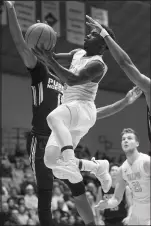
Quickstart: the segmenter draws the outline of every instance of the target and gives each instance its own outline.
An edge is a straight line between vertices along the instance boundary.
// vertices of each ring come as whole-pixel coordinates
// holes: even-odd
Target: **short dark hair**
[[[116,163],[111,163],[109,167],[109,172],[113,169],[111,168],[115,166],[120,167],[120,164],[115,162]]]
[[[135,135],[136,140],[139,142],[139,139],[137,134],[136,131],[131,128],[124,128],[121,134],[121,136],[122,136],[127,133],[131,133]]]

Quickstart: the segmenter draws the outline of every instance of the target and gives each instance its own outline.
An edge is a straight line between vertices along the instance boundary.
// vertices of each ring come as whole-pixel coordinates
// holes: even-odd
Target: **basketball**
[[[35,48],[36,46],[40,48],[42,44],[45,50],[50,50],[55,46],[57,39],[57,35],[53,28],[47,24],[43,23],[37,23],[35,24],[34,24],[28,28],[26,33],[25,36],[25,40],[29,48]]]

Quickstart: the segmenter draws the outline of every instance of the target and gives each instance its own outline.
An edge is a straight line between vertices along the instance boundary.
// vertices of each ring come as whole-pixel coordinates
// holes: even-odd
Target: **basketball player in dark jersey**
[[[10,1],[4,1],[7,8],[9,25],[10,31],[15,44],[18,51],[23,61],[31,76],[31,83],[33,102],[32,108],[33,110],[32,129],[27,142],[27,148],[32,169],[33,170],[37,185],[38,207],[38,213],[41,226],[53,226],[51,211],[51,203],[53,183],[53,177],[52,170],[46,167],[43,160],[45,148],[49,137],[51,133],[46,120],[47,115],[59,105],[61,101],[62,89],[63,88],[54,73],[49,70],[33,53],[24,40],[17,18],[15,10],[13,4],[15,3]],[[85,187],[83,181],[73,185],[68,180],[64,180],[69,187],[72,193],[78,211],[85,223],[89,225],[89,223],[93,224],[94,220],[93,214],[85,194]],[[72,59],[72,52],[70,56]]]
[[[122,200],[121,202],[117,207],[109,209],[105,209],[102,215],[103,215],[103,220],[106,226],[112,225],[116,225],[119,226],[127,223],[131,214],[132,206],[132,195],[129,187],[127,186]],[[99,200],[100,198],[106,200],[107,200],[113,196],[115,188],[116,182],[116,178],[119,167],[119,164],[114,163],[110,165],[110,174],[112,178],[112,185],[110,189],[107,193],[104,193],[102,189],[101,190]]]
[[[131,81],[143,91],[146,99],[147,105],[147,118],[148,130],[148,134],[150,142],[151,142],[151,102],[150,98],[151,92],[151,79],[140,72],[133,63],[129,56],[128,55],[112,38],[108,33],[99,23],[88,16],[86,16],[89,22],[87,22],[87,26],[88,25],[91,27],[96,29],[99,34],[103,37],[112,55],[122,69],[126,74]]]

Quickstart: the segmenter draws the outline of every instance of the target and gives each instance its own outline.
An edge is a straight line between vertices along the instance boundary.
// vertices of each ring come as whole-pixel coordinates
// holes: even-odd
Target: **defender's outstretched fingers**
[[[95,28],[95,25],[91,23],[87,22],[86,23],[87,25],[93,28]]]

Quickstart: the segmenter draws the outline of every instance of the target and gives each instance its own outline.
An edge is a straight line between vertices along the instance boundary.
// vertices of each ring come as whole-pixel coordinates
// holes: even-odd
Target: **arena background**
[[[7,226],[20,225],[32,225],[39,226],[38,212],[37,208],[38,204],[36,185],[33,173],[30,166],[26,148],[26,136],[31,127],[32,110],[31,105],[32,97],[31,99],[30,77],[16,49],[9,31],[6,13],[0,6],[1,15],[0,38],[1,43],[0,60],[0,69],[2,82],[1,91],[2,97],[1,101],[2,107],[2,151],[0,169],[0,176],[2,180],[1,194],[0,213],[1,225]],[[16,1],[15,7],[20,25],[24,35],[26,29],[38,19],[47,21],[58,32],[58,40],[55,51],[58,52],[67,52],[75,48],[82,47],[84,37],[89,30],[85,26],[85,15],[87,14],[112,28],[115,33],[117,41],[120,45],[129,55],[139,70],[147,76],[150,76],[150,1],[103,1]],[[143,94],[136,102],[122,111],[110,117],[97,121],[95,125],[81,141],[75,151],[77,158],[91,159],[94,155],[98,159],[108,159],[111,164],[117,162],[121,165],[125,159],[125,154],[121,151],[120,142],[120,134],[124,127],[130,127],[137,131],[141,141],[139,149],[143,153],[151,154],[151,150],[148,138],[147,129],[147,107]],[[108,70],[107,74],[100,85],[96,100],[97,107],[103,106],[114,103],[125,96],[126,94],[134,85],[123,72],[112,57],[109,52],[105,54],[104,59],[108,66]],[[54,180],[51,206],[53,221],[59,226],[70,224],[75,226],[84,225],[82,220],[77,211],[75,205],[74,200],[68,187],[61,180]],[[94,207],[100,199],[100,183],[93,175],[87,172],[82,172],[86,190],[86,195],[92,209],[94,216],[96,225],[104,225],[101,215],[96,216],[96,211]],[[63,62],[59,62],[64,66],[68,66]]]
[[[85,24],[85,13],[93,17],[98,19],[103,23],[109,25],[115,33],[118,42],[127,52],[141,72],[148,76],[150,75],[150,6],[149,1],[95,1],[91,2],[77,1],[44,1],[40,2],[28,1],[16,1],[16,11],[24,34],[28,27],[38,19],[42,20],[47,20],[50,24],[58,33],[58,41],[56,47],[56,52],[67,52],[78,47],[82,47],[83,43],[83,39],[87,31]],[[11,37],[8,27],[6,14],[3,10],[2,17],[2,94],[2,110],[3,144],[9,149],[19,146],[21,149],[25,149],[24,131],[30,130],[31,116],[31,101],[30,78],[21,60]],[[131,127],[137,131],[140,136],[141,140],[140,150],[146,153],[150,150],[149,143],[147,136],[146,111],[146,105],[143,95],[136,103],[117,114],[108,118],[97,121],[96,125],[91,129],[89,133],[81,142],[88,147],[93,155],[97,149],[101,149],[111,154],[120,153],[120,132],[125,127]],[[106,105],[123,98],[127,91],[133,87],[132,83],[123,72],[109,53],[103,57],[108,66],[108,71],[106,76],[101,83],[96,102],[97,107]],[[60,62],[64,65],[64,62]]]

